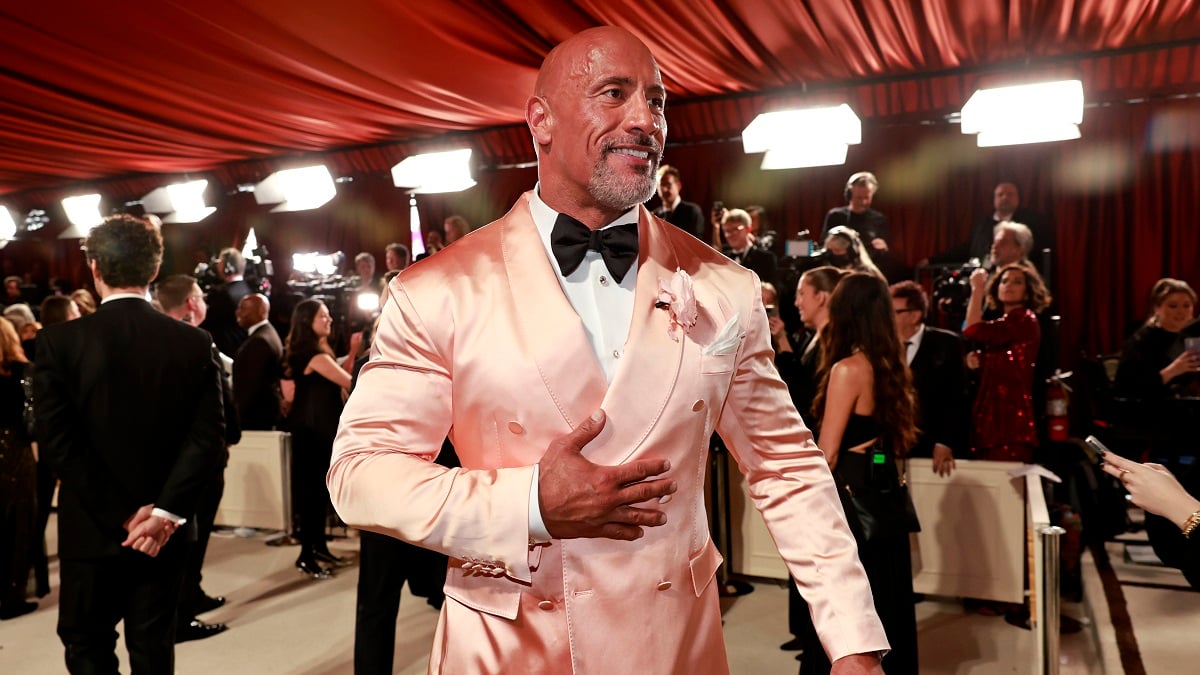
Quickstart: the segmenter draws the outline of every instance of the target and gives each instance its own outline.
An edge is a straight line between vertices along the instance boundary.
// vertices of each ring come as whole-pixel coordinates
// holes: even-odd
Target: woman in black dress
[[[25,601],[25,592],[30,569],[37,510],[36,485],[36,463],[24,415],[26,395],[23,380],[31,374],[15,328],[9,321],[0,318],[0,619],[11,619],[37,609],[36,603]]]
[[[288,375],[295,383],[295,395],[288,419],[292,438],[293,487],[300,523],[301,552],[295,564],[300,571],[314,578],[330,578],[331,572],[320,564],[341,562],[328,549],[325,537],[325,526],[330,500],[325,481],[345,394],[351,383],[350,374],[336,363],[328,340],[332,327],[332,319],[327,307],[320,300],[308,299],[297,304],[292,316],[285,357]]]
[[[820,420],[818,442],[839,484],[855,492],[871,490],[876,470],[907,455],[916,439],[915,404],[910,376],[894,320],[894,311],[887,283],[871,273],[854,273],[842,279],[829,299],[829,323],[821,335],[820,382],[813,409]],[[885,532],[868,541],[848,513],[878,613],[891,647],[881,666],[890,675],[904,675],[918,673],[917,637],[908,531]],[[831,665],[819,643],[805,646],[800,673],[829,673]],[[876,462],[875,454],[884,455]]]

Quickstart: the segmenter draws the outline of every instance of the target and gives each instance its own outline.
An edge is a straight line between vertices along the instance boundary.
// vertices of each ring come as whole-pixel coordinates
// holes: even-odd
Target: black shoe
[[[227,601],[224,596],[213,597],[201,592],[200,598],[196,605],[196,614],[201,614],[212,611],[225,605]]]
[[[348,564],[347,559],[343,557],[336,556],[327,550],[322,551],[316,551],[313,555],[317,561],[332,565],[339,565]]]
[[[299,571],[313,579],[327,579],[332,578],[333,574],[330,570],[320,565],[314,557],[308,556],[302,556],[296,560],[295,566]]]
[[[799,638],[794,637],[790,640],[780,645],[780,649],[786,651],[795,651],[802,650],[803,644]]]
[[[7,620],[19,617],[33,612],[38,608],[38,604],[34,602],[22,601],[21,602],[9,603],[0,607],[0,620]]]
[[[175,641],[177,643],[204,639],[223,632],[227,630],[226,624],[220,623],[206,623],[198,619],[192,619],[187,625],[178,626]]]

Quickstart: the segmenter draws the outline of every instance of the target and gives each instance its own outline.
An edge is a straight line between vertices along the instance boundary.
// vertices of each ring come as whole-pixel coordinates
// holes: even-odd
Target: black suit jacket
[[[661,205],[653,214],[659,217],[687,232],[695,236],[706,243],[710,241],[707,237],[708,227],[702,210],[698,204],[681,200],[676,208],[668,216]]]
[[[934,443],[942,443],[961,455],[965,450],[969,409],[966,398],[966,376],[963,341],[956,333],[926,326],[923,338],[910,366],[917,398],[919,435],[917,443],[912,452],[912,456],[931,457]]]
[[[249,284],[244,280],[236,280],[213,289],[206,295],[206,302],[208,306],[206,318],[200,327],[208,331],[220,351],[230,357],[234,357],[240,344],[246,339],[246,331],[239,326],[236,317],[236,309],[242,299],[253,292]]]
[[[776,287],[777,295],[779,290],[777,259],[771,251],[754,246],[750,246],[740,257],[736,256],[730,248],[723,249],[723,255],[738,262],[742,267],[754,271],[762,282],[767,282]]]
[[[240,347],[234,360],[233,371],[234,396],[242,427],[247,430],[272,430],[280,421],[280,404],[282,399],[280,381],[283,374],[283,346],[278,332],[268,323],[256,329]]]
[[[149,503],[190,520],[195,512],[202,491],[219,475],[224,438],[218,365],[213,360],[210,337],[204,332],[156,311],[143,299],[129,298],[103,303],[94,315],[44,328],[38,335],[38,365],[34,378],[36,427],[42,453],[50,459],[62,481],[59,497],[59,548],[63,558],[94,558],[119,555],[126,533],[122,524],[141,507]]]

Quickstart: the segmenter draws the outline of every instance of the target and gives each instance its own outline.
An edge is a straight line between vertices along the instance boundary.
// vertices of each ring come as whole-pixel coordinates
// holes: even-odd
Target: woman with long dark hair
[[[293,313],[285,354],[287,376],[295,382],[295,395],[288,419],[292,438],[293,487],[300,523],[301,552],[295,564],[299,570],[313,578],[329,578],[331,573],[321,562],[333,564],[342,561],[328,550],[325,537],[325,525],[330,503],[325,477],[331,459],[332,447],[344,401],[344,393],[351,385],[351,375],[338,365],[328,341],[332,326],[332,319],[328,309],[320,300],[306,299],[297,304]]]
[[[972,291],[967,308],[964,337],[981,346],[979,387],[974,404],[972,422],[972,458],[999,461],[1031,462],[1037,438],[1033,407],[1034,366],[1040,343],[1040,328],[1036,315],[1050,304],[1051,298],[1039,274],[1028,264],[1014,264],[1003,267],[989,279],[985,269],[976,270],[969,279]],[[1004,315],[992,320],[982,320],[985,296],[987,309],[1002,310]]]
[[[36,610],[36,603],[26,601],[26,585],[30,570],[37,516],[36,477],[36,462],[32,448],[32,441],[24,417],[26,399],[24,381],[30,374],[29,363],[24,353],[16,330],[8,320],[0,318],[0,619],[11,619]]]
[[[820,422],[818,442],[839,484],[850,493],[865,492],[877,488],[876,474],[884,465],[905,457],[916,440],[915,407],[910,375],[895,325],[893,306],[886,281],[871,273],[853,273],[840,280],[829,300],[829,323],[821,334],[820,383],[813,407]],[[916,621],[913,600],[909,532],[904,530],[880,532],[867,539],[852,514],[848,514],[859,548],[859,555],[870,582],[876,608],[892,648],[881,664],[889,675],[918,673]],[[805,645],[801,673],[828,673],[831,665],[819,643]]]

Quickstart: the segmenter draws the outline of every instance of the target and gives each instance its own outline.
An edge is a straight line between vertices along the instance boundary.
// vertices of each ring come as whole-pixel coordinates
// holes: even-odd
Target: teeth
[[[615,153],[625,154],[642,159],[649,159],[649,152],[630,149],[617,148],[612,151]]]

